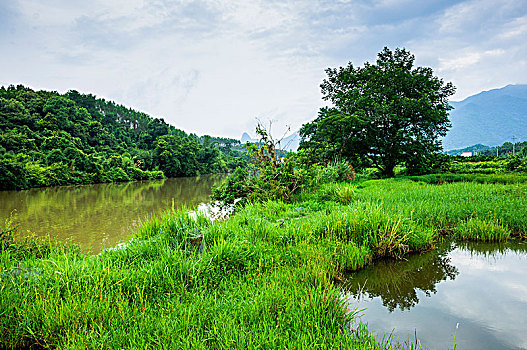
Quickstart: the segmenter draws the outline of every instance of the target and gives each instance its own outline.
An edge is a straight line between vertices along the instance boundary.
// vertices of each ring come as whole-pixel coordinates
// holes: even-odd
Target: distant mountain
[[[460,149],[474,144],[500,145],[507,141],[512,141],[513,136],[522,141],[527,139],[527,85],[508,85],[502,88],[485,91],[469,97],[459,102],[450,102],[455,109],[450,112],[452,127],[443,141],[444,150]]]
[[[294,151],[296,152],[299,146],[300,139],[299,132],[297,131],[295,132],[289,136],[282,139],[280,143],[280,148],[287,151]]]
[[[281,140],[279,145],[277,145],[277,148],[287,151],[296,151],[298,148],[300,140],[299,132],[297,131],[292,134],[286,137],[285,137]],[[250,136],[246,131],[242,135],[241,139],[241,143],[244,144],[247,142],[254,143],[259,141],[259,139],[255,139]]]
[[[241,143],[244,144],[247,142],[252,142],[250,143],[258,142],[258,139],[254,139],[250,137],[250,135],[246,132],[245,131],[242,135],[241,139]]]

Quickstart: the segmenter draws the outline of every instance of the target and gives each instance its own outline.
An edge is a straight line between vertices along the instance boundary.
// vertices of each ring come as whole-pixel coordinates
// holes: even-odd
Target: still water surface
[[[208,202],[212,186],[220,182],[225,177],[220,175],[211,175],[191,178],[177,178],[162,180],[120,183],[100,184],[81,186],[54,187],[19,191],[0,191],[0,220],[5,220],[13,211],[14,222],[19,224],[18,232],[22,234],[29,232],[39,235],[49,234],[62,241],[71,240],[79,244],[84,251],[96,254],[106,247],[111,247],[126,240],[142,220],[153,214],[158,214],[173,207],[177,209],[183,206],[194,207],[201,203]]]
[[[393,339],[403,343],[409,342],[415,344],[415,334],[423,346],[433,349],[452,349],[454,345],[454,335],[459,324],[455,340],[458,349],[527,349],[527,243],[511,242],[502,244],[468,243],[454,243],[448,242],[441,245],[438,250],[411,256],[405,261],[380,261],[365,269],[347,276],[343,289],[353,308],[363,309],[361,319],[363,323],[368,323],[369,329],[379,334],[379,340],[383,335],[392,333]]]

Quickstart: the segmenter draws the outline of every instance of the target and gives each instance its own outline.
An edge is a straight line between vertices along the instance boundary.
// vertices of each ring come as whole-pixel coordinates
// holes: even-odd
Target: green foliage
[[[461,160],[452,162],[448,170],[449,172],[461,174],[497,174],[505,172],[506,170],[507,163],[503,160],[479,161],[469,162]]]
[[[340,159],[333,159],[327,167],[323,167],[322,169],[324,180],[324,182],[334,182],[353,181],[355,178],[355,173],[354,169],[351,164],[347,161]]]
[[[505,168],[510,171],[527,173],[527,157],[526,157],[524,152],[523,152],[516,155],[507,157],[505,162],[506,162]]]
[[[243,153],[235,147],[240,144],[235,140],[209,137],[202,145],[202,139],[174,128],[163,121],[103,99],[73,91],[61,95],[55,92],[35,91],[20,85],[0,89],[0,190],[72,184],[152,179],[167,176],[193,176],[201,174],[224,172],[246,164]]]
[[[355,197],[355,188],[357,187],[348,184],[348,185],[343,186],[339,189],[337,193],[338,199],[342,204],[350,204]]]
[[[302,155],[290,154],[283,156],[281,151],[276,149],[276,142],[262,126],[258,125],[256,132],[260,137],[260,142],[249,146],[248,150],[252,158],[251,171],[239,169],[220,187],[213,189],[212,199],[233,204],[235,199],[240,199],[244,202],[275,200],[282,200],[286,202],[291,202],[294,196],[305,190],[316,188],[319,184],[331,182],[353,180],[355,176],[354,169],[347,161],[335,160],[327,167],[319,166],[305,166],[305,159]]]
[[[326,70],[328,77],[321,85],[323,98],[331,102],[334,107],[325,107],[320,110],[318,118],[302,126],[300,133],[302,140],[300,147],[313,153],[316,161],[325,161],[335,157],[347,159],[357,167],[372,165],[379,168],[384,176],[394,176],[394,166],[402,163],[406,164],[407,171],[411,174],[427,172],[433,168],[435,155],[442,149],[438,136],[445,136],[449,126],[448,113],[451,107],[448,103],[448,97],[454,93],[455,89],[451,83],[444,84],[442,80],[434,76],[430,68],[414,67],[414,56],[404,49],[391,50],[385,48],[379,53],[376,64],[365,63],[363,67],[355,67],[350,63],[345,67]]]
[[[493,147],[478,151],[478,155],[486,156],[491,157],[505,157],[514,155],[518,154],[522,157],[525,157],[527,154],[527,140],[522,142],[516,142],[514,145],[510,142],[505,142],[500,146]],[[467,150],[472,152],[472,149]]]
[[[277,228],[265,218],[273,212],[280,214],[293,208],[272,202],[262,207],[251,207],[234,219],[214,224],[203,217],[194,222],[186,213],[170,213],[144,224],[139,236],[122,249],[111,250],[96,256],[83,256],[74,251],[53,249],[45,254],[24,257],[5,252],[0,256],[1,280],[0,307],[18,316],[0,318],[0,343],[9,347],[23,347],[38,343],[55,348],[77,347],[96,348],[142,348],[161,346],[169,348],[254,348],[258,347],[281,348],[285,347],[312,348],[314,343],[319,348],[371,348],[376,342],[367,332],[348,334],[342,330],[355,314],[348,313],[338,291],[332,284],[331,274],[335,273],[334,243],[330,238],[318,244],[309,236],[296,229],[290,234],[286,228]],[[351,265],[351,258],[368,262],[369,251],[350,243],[337,248],[344,253],[338,266]],[[199,231],[207,242],[201,249],[192,244]],[[306,249],[306,244],[312,245],[313,249]]]
[[[430,184],[441,184],[459,182],[473,182],[483,184],[516,184],[527,183],[527,176],[516,174],[465,174],[446,173],[442,174],[430,174],[418,176],[411,176],[407,178],[417,182],[422,182]]]
[[[164,171],[166,175],[170,177],[187,176],[194,176],[200,174],[200,166],[198,162],[198,154],[203,151],[195,138],[185,134],[177,134],[175,135],[164,135],[157,139],[153,159],[155,164]],[[205,160],[209,166],[213,164],[218,154],[213,151],[210,159]]]
[[[23,163],[18,162],[16,158],[11,155],[7,154],[2,158],[0,158],[0,169],[3,169],[0,173],[0,190],[5,190],[15,188],[23,188],[27,187],[27,180],[25,176],[25,168]]]
[[[219,186],[212,189],[212,199],[220,201],[226,204],[233,204],[237,198],[245,198],[250,194],[249,174],[247,169],[239,167],[226,179],[224,183]]]
[[[355,197],[356,186],[351,184],[346,184],[330,183],[332,182],[323,184],[315,191],[315,195],[307,194],[308,198],[315,198],[318,202],[330,201],[334,201],[343,204],[350,204]]]
[[[390,180],[372,180],[359,183],[354,200],[379,203],[387,210],[396,214],[401,214],[426,227],[430,227],[445,233],[451,232],[452,227],[470,218],[486,220],[492,218],[507,226],[514,235],[524,235],[527,231],[527,216],[525,216],[525,208],[527,196],[527,177],[487,175],[467,176],[453,175],[465,180],[458,182],[434,182],[434,178],[441,177],[445,175],[426,175],[418,177],[411,177],[412,182],[405,178],[398,178]],[[427,179],[431,180],[430,184],[417,180]]]

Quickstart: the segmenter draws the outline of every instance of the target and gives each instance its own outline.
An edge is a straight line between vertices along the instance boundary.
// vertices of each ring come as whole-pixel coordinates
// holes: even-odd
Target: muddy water
[[[11,215],[14,222],[19,224],[18,230],[20,234],[50,235],[62,241],[70,240],[79,243],[84,252],[98,253],[105,247],[111,247],[126,240],[143,219],[151,215],[158,214],[171,208],[194,207],[202,203],[208,202],[212,186],[220,181],[225,177],[216,175],[190,178],[180,178],[152,181],[57,187],[16,191],[0,191],[0,220],[4,220]]]
[[[365,269],[347,276],[343,286],[346,298],[361,314],[360,320],[378,335],[379,340],[390,335],[396,342],[421,345],[430,349],[452,349],[456,343],[458,349],[527,349],[527,243],[509,242],[504,244],[462,243],[446,242],[435,251],[409,256],[406,261],[380,261]]]

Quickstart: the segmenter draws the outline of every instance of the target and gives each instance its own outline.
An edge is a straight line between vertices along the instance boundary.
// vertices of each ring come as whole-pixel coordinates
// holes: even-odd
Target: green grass
[[[523,235],[527,232],[527,217],[526,213],[527,201],[527,185],[523,183],[500,184],[502,183],[484,184],[473,182],[458,182],[440,185],[431,185],[421,182],[414,182],[403,179],[390,179],[386,180],[368,181],[360,184],[356,196],[357,200],[372,203],[376,203],[394,215],[400,215],[429,228],[448,233],[456,225],[471,218],[494,218],[510,229],[512,235],[518,236]]]
[[[360,269],[376,259],[387,257],[401,257],[408,252],[432,249],[439,235],[453,233],[460,239],[502,240],[511,235],[525,235],[527,228],[526,206],[527,188],[524,184],[482,184],[465,182],[437,185],[401,179],[392,179],[328,185],[315,194],[303,194],[294,205],[274,201],[249,205],[227,220],[212,222],[205,217],[189,218],[187,211],[170,212],[146,221],[125,248],[106,251],[96,256],[87,256],[74,249],[48,242],[12,245],[0,252],[0,343],[5,347],[21,347],[35,345],[47,348],[124,348],[211,349],[256,348],[271,349],[292,348],[350,349],[395,348],[396,344],[378,344],[364,327],[354,332],[343,331],[354,315],[341,300],[334,280],[346,271]],[[196,245],[192,239],[204,236],[204,241]]]
[[[491,219],[469,218],[469,219],[458,224],[454,229],[454,234],[456,238],[471,240],[491,242],[507,240],[510,236],[510,231],[507,226],[502,224],[499,220]]]
[[[527,175],[524,173],[507,173],[497,174],[494,172],[487,174],[466,174],[454,173],[432,174],[417,176],[412,176],[404,177],[415,181],[419,181],[432,184],[440,184],[458,182],[473,182],[485,184],[496,184],[494,183],[502,184],[527,183]]]

